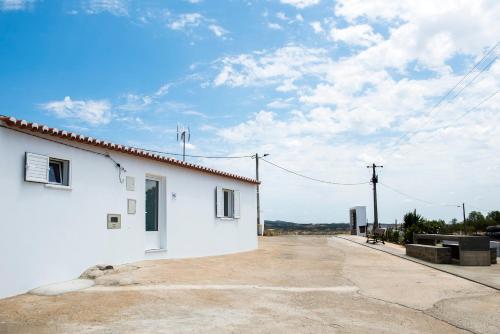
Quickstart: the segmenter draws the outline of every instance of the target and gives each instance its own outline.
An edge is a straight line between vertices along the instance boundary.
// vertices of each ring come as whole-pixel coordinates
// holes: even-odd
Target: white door
[[[161,248],[161,241],[159,228],[160,214],[160,180],[152,178],[146,178],[145,191],[145,197],[146,201],[145,206],[145,232],[146,250],[159,249]]]

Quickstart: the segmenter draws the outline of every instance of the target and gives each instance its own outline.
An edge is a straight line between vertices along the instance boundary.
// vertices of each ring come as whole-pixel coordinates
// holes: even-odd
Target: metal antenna
[[[190,135],[191,136],[189,127],[186,128],[183,126],[179,128],[179,125],[177,125],[177,141],[182,141],[183,145],[183,161],[185,161],[185,157],[186,153],[185,154],[186,146],[186,139],[189,143],[190,139]]]

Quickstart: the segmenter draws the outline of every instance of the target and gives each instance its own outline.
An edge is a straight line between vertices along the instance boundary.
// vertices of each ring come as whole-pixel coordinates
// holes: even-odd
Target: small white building
[[[164,259],[207,256],[254,250],[257,246],[256,215],[256,189],[257,181],[159,155],[4,116],[0,116],[0,290],[0,298],[22,293],[39,286],[78,277],[86,268],[98,264],[119,264],[148,259]]]
[[[350,208],[350,215],[351,235],[366,236],[367,221],[366,216],[366,206],[357,206]]]

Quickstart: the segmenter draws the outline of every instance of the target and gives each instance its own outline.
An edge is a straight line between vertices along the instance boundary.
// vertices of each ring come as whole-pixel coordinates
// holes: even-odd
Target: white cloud
[[[217,62],[221,68],[220,72],[214,80],[215,86],[226,85],[235,87],[238,86],[251,86],[278,83],[284,89],[293,87],[294,81],[301,78],[305,75],[322,71],[319,67],[325,60],[325,51],[321,49],[310,49],[293,45],[289,45],[271,52],[265,51],[260,51],[249,54],[243,54],[236,56],[222,58]]]
[[[183,31],[189,33],[191,33],[194,29],[202,26],[207,28],[210,31],[217,37],[224,39],[229,32],[221,26],[217,24],[215,20],[206,17],[199,13],[188,13],[175,16],[170,18],[170,22],[167,26],[172,30]]]
[[[204,18],[201,14],[197,13],[190,13],[186,14],[181,14],[168,25],[171,29],[176,30],[183,30],[184,28],[191,27],[195,27],[199,26],[202,22]]]
[[[83,8],[87,14],[98,14],[106,12],[116,16],[128,16],[128,0],[88,0],[83,3]]]
[[[332,40],[344,42],[351,45],[357,45],[366,47],[381,42],[384,38],[379,34],[375,33],[370,25],[364,24],[360,24],[341,29],[333,28],[330,33]]]
[[[211,24],[207,27],[218,37],[222,37],[228,33],[228,31],[223,28],[222,27],[215,24]]]
[[[280,0],[281,3],[291,5],[297,8],[302,9],[311,6],[319,4],[320,0]]]
[[[270,29],[277,30],[282,30],[283,28],[280,24],[276,23],[274,23],[270,22],[269,24],[268,22],[268,26]]]
[[[314,32],[318,34],[324,31],[322,27],[321,22],[317,21],[313,21],[315,22],[311,22],[310,24],[314,31]]]
[[[497,153],[500,142],[497,129],[500,123],[498,110],[499,94],[473,112],[465,114],[471,107],[500,88],[500,64],[499,60],[455,99],[446,100],[436,111],[432,107],[484,53],[486,48],[497,43],[499,2],[483,1],[345,1],[341,0],[335,8],[335,15],[351,24],[342,29],[334,26],[338,21],[317,21],[315,32],[320,33],[320,28],[334,33],[324,37],[334,46],[313,49],[298,45],[286,45],[280,48],[225,57],[216,63],[219,69],[213,82],[215,86],[243,87],[270,86],[287,94],[273,93],[261,105],[268,110],[260,110],[245,121],[217,129],[217,136],[236,152],[269,152],[271,160],[290,168],[319,178],[348,181],[370,180],[365,164],[375,162],[387,165],[379,177],[386,183],[416,196],[438,203],[468,201],[492,210],[496,203],[500,157]],[[357,203],[371,203],[369,186],[345,190],[319,185],[290,176],[263,163],[261,175],[266,199],[263,203],[266,218],[290,219],[317,222],[347,218],[347,208]],[[415,206],[428,217],[452,218],[459,213],[452,209],[424,206],[381,188],[379,207],[383,221],[389,222]],[[340,43],[349,50],[339,57],[336,47]],[[396,139],[410,131],[408,135],[395,147]],[[472,201],[482,196],[483,205]],[[462,68],[455,59],[469,64]]]
[[[111,120],[111,104],[106,100],[73,100],[68,95],[61,101],[52,101],[39,105],[43,109],[49,111],[59,118],[75,119],[94,125],[108,124]]]
[[[30,9],[33,7],[36,0],[0,0],[0,11],[20,11]]]
[[[289,98],[287,99],[278,99],[274,100],[267,104],[267,107],[271,109],[290,109],[293,107],[292,100],[293,102],[294,98]]]

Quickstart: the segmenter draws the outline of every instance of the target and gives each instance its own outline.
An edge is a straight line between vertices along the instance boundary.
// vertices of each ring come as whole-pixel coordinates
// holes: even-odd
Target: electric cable
[[[314,181],[327,184],[337,185],[350,186],[354,186],[367,184],[371,183],[369,181],[365,182],[353,183],[344,183],[319,179],[304,175],[281,166],[267,160],[263,158],[259,158],[259,160],[262,160],[267,163],[271,165],[287,172],[295,175],[301,177]]]
[[[447,93],[440,98],[438,102],[431,107],[430,112],[428,116],[432,116],[434,113],[432,111],[441,105],[460,84],[466,80],[468,76],[474,72],[489,56],[498,46],[500,42],[497,42],[471,69],[468,73],[461,78]],[[468,82],[451,98],[454,99],[457,97],[479,77],[483,73],[495,62],[498,57],[496,56],[485,66]],[[413,131],[407,132],[398,137],[393,145],[393,149],[389,152],[392,153],[397,149],[397,145],[406,137],[419,131],[418,129]],[[429,123],[428,119],[420,128],[422,128]]]

